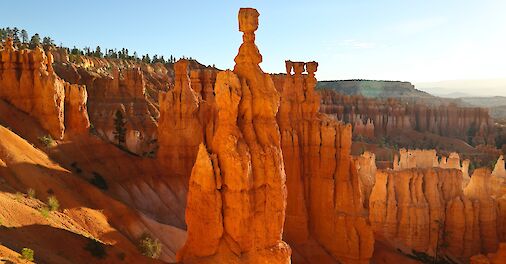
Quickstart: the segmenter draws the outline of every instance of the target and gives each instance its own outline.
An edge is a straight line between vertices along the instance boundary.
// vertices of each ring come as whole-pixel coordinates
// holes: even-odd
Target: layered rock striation
[[[473,144],[494,144],[495,138],[494,122],[491,118],[487,109],[474,107],[460,107],[454,104],[443,104],[436,106],[429,105],[426,101],[419,101],[409,102],[391,98],[386,99],[368,98],[358,95],[351,96],[341,94],[331,90],[321,90],[322,100],[321,112],[334,115],[340,120],[353,124],[354,128],[354,135],[360,135],[366,137],[380,137],[392,135],[400,131],[408,132],[414,130],[420,132],[428,132],[442,136],[458,138]]]
[[[159,144],[157,144],[158,134],[157,124],[161,115],[160,111],[162,107],[159,103],[159,98],[163,93],[175,89],[177,76],[181,73],[176,73],[174,63],[146,63],[131,59],[117,59],[92,57],[72,54],[68,55],[66,49],[56,49],[55,70],[63,79],[73,84],[83,84],[87,86],[89,98],[90,119],[94,129],[101,137],[134,153],[145,156],[154,156]],[[204,66],[193,60],[185,60],[191,72],[191,81],[198,94],[202,88],[203,98],[207,100],[212,94],[216,72],[214,68]],[[125,140],[118,140],[117,133],[119,123],[124,123],[125,135]],[[121,116],[122,121],[117,119]]]
[[[455,153],[450,154],[449,158],[443,157],[439,161],[434,150],[400,150],[400,158],[396,157],[394,164],[394,170],[379,170],[375,176],[375,183],[369,198],[369,218],[377,239],[387,241],[392,244],[433,255],[439,254],[454,260],[465,260],[476,254],[496,252],[499,242],[504,241],[504,199],[496,199],[491,184],[492,175],[488,169],[482,168],[475,170],[472,177],[468,177],[469,160],[460,162],[459,156]]]
[[[86,131],[89,125],[86,108],[87,96],[85,87],[65,82],[56,75],[53,68],[53,55],[49,52],[45,52],[42,48],[38,47],[32,50],[25,49],[21,50],[14,49],[12,39],[7,39],[4,49],[0,50],[0,99],[3,99],[22,111],[36,118],[44,129],[46,129],[53,138],[62,139],[64,135],[66,125],[69,131],[78,132]]]
[[[241,8],[239,12],[239,28],[243,33],[243,42],[235,59],[236,65],[233,71],[219,72],[215,86],[217,117],[215,132],[207,149],[204,145],[200,145],[196,161],[191,173],[186,215],[188,230],[188,239],[185,245],[178,253],[178,259],[186,263],[290,263],[290,247],[281,240],[285,215],[286,201],[285,174],[281,149],[279,130],[275,118],[279,105],[279,96],[269,75],[263,73],[259,65],[262,58],[254,42],[255,38],[254,33],[258,26],[258,11],[250,8]]]
[[[317,62],[296,62],[286,61],[287,74],[274,76],[275,82],[281,94],[281,105],[277,118],[280,128],[284,160],[287,176],[288,200],[286,222],[284,237],[295,246],[314,240],[335,259],[344,263],[367,263],[372,254],[374,242],[371,228],[368,224],[360,193],[360,187],[358,172],[350,154],[351,144],[351,126],[344,124],[318,112],[320,104],[320,96],[315,91]]]
[[[369,198],[370,220],[377,238],[404,245],[411,249],[433,255],[444,252],[456,257],[469,257],[479,252],[481,248],[480,237],[480,203],[467,198],[462,192],[462,176],[460,171],[455,169],[428,168],[422,169],[413,168],[397,171],[381,171],[376,174],[376,183]],[[442,245],[448,246],[444,251]]]

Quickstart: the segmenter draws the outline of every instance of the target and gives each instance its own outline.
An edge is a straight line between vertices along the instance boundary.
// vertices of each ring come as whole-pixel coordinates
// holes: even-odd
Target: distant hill
[[[497,120],[501,120],[506,121],[506,96],[494,96],[492,97],[465,97],[459,98],[462,102],[474,106],[489,108],[490,109],[490,113],[493,118]]]
[[[461,97],[460,100],[461,100],[472,105],[482,107],[486,107],[490,108],[491,107],[506,106],[506,96],[494,96],[492,97]]]
[[[415,84],[418,89],[425,91],[438,96],[455,98],[458,97],[471,97],[488,96],[486,97],[495,96],[506,96],[506,78],[500,79],[493,79],[471,80],[453,80],[436,82],[418,83]]]
[[[317,85],[317,89],[330,89],[343,94],[352,95],[362,95],[366,97],[377,98],[431,98],[435,97],[426,92],[415,89],[414,85],[409,82],[376,80],[332,80],[330,81],[319,81]]]
[[[449,104],[454,103],[463,107],[478,107],[489,108],[491,117],[497,120],[506,120],[506,96],[495,96],[485,97],[471,96],[471,93],[467,93],[468,89],[464,89],[466,92],[447,90],[444,88],[424,89],[432,93],[419,90],[411,82],[376,80],[365,80],[359,79],[357,80],[342,80],[320,81],[317,84],[317,89],[324,89],[333,90],[340,93],[348,95],[360,95],[371,98],[397,98],[406,102],[410,102],[425,103],[431,105]],[[448,82],[432,83],[439,85],[446,84],[457,85],[461,84],[469,88],[469,84],[465,85],[462,81],[450,81]],[[496,87],[497,83],[484,81],[484,87]],[[472,85],[478,85],[478,82],[472,82]],[[479,91],[479,89],[471,89],[471,91]],[[444,92],[451,91],[448,93]]]

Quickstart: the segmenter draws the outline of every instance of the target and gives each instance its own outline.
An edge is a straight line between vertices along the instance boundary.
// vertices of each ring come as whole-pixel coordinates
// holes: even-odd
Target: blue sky
[[[233,67],[233,60],[241,41],[241,34],[237,29],[237,12],[240,7],[256,7],[260,13],[260,26],[257,32],[257,44],[265,60],[261,65],[265,72],[284,72],[284,59],[309,61],[314,60],[321,63],[317,74],[319,80],[358,78],[400,80],[419,82],[465,79],[506,78],[506,1],[431,0],[419,1],[394,0],[288,1],[240,1],[236,0],[218,1],[149,1],[62,1],[17,0],[3,2],[0,27],[13,26],[27,29],[30,35],[36,32],[49,36],[66,46],[114,48],[126,47],[132,52],[193,57],[205,64],[213,64],[222,69]]]

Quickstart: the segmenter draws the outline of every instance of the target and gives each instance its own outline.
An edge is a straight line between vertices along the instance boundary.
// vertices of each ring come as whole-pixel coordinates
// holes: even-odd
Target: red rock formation
[[[340,123],[318,112],[320,101],[319,95],[315,92],[317,63],[311,62],[305,63],[286,61],[287,75],[274,75],[275,83],[282,94],[280,110],[277,117],[281,132],[284,161],[287,174],[288,204],[284,237],[295,246],[307,244],[314,240],[337,260],[344,263],[367,263],[372,254],[374,239],[366,218],[360,194],[359,176],[350,155],[351,141],[351,126]],[[305,65],[308,74],[303,74]]]
[[[355,165],[357,169],[359,178],[360,187],[360,191],[365,208],[369,208],[369,198],[373,187],[375,183],[375,177],[377,170],[375,156],[374,154],[366,151],[362,155],[355,158]]]
[[[462,191],[462,172],[455,169],[428,168],[420,169],[415,168],[397,171],[381,171],[376,174],[376,182],[370,197],[370,220],[375,232],[376,237],[395,243],[399,243],[412,249],[433,255],[437,251],[455,257],[469,257],[479,252],[481,247],[480,238],[483,234],[482,225],[490,223],[479,217],[482,208],[480,202],[466,197]],[[445,249],[438,246],[447,244],[449,248]]]
[[[124,119],[126,131],[126,141],[120,144],[130,151],[142,155],[151,155],[156,147],[158,110],[155,102],[152,98],[158,96],[158,90],[168,89],[169,75],[167,69],[160,67],[141,65],[132,60],[120,60],[110,61],[106,59],[72,55],[70,61],[63,51],[58,51],[55,67],[57,74],[72,84],[87,85],[89,117],[95,131],[103,138],[118,145],[115,134],[115,120],[117,110],[121,112]],[[148,72],[148,81],[143,72]]]
[[[77,134],[87,133],[90,125],[87,109],[87,94],[86,87],[81,85],[65,83],[65,116],[66,134],[73,133],[79,133]]]
[[[349,123],[354,124],[354,134],[365,136],[369,136],[369,130],[364,130],[363,127],[368,120],[372,120],[374,125],[374,134],[377,136],[388,136],[400,130],[404,132],[414,130],[421,132],[428,132],[443,136],[458,138],[468,142],[470,136],[474,144],[494,144],[495,132],[494,123],[489,115],[488,110],[483,108],[473,108],[459,107],[453,104],[436,106],[429,106],[426,101],[414,102],[406,102],[391,98],[389,99],[380,99],[368,98],[361,96],[349,96],[340,94],[330,90],[321,90],[323,104],[321,108],[322,112],[335,115],[338,119]]]
[[[258,11],[250,8],[242,8],[239,12],[239,29],[244,33],[243,42],[235,59],[236,65],[233,72],[227,71],[218,73],[216,84],[216,104],[218,115],[217,125],[211,144],[211,156],[202,144],[190,180],[190,188],[186,213],[189,237],[184,247],[178,254],[178,258],[186,263],[290,263],[290,248],[281,239],[285,215],[286,197],[285,174],[282,159],[279,131],[275,117],[279,104],[279,96],[269,75],[263,73],[259,66],[262,58],[254,42],[255,38],[254,32],[258,25]],[[206,227],[202,224],[202,219],[207,219]],[[210,203],[204,207],[198,205]],[[205,245],[200,241],[204,237]]]
[[[493,196],[498,198],[502,197],[506,197],[506,173],[505,162],[503,156],[501,155],[497,161],[496,163],[490,179],[491,183],[491,191]]]
[[[43,128],[47,130],[53,138],[60,139],[63,137],[66,127],[68,132],[77,133],[87,132],[89,125],[87,109],[86,110],[87,96],[86,87],[82,86],[72,85],[60,79],[55,73],[52,66],[53,60],[52,54],[37,47],[33,50],[16,50],[13,46],[12,39],[7,39],[5,49],[0,50],[0,99],[3,99],[22,111],[27,113],[37,119]]]
[[[188,177],[194,164],[199,144],[204,140],[202,125],[199,121],[199,106],[200,102],[199,95],[192,89],[188,75],[188,60],[180,60],[174,65],[175,73],[175,84],[174,89],[160,95],[159,101],[160,107],[160,114],[158,134],[158,140],[160,147],[158,154],[158,158],[167,165],[167,169],[177,175]]]
[[[13,46],[12,39],[7,39],[4,49],[0,51],[1,55],[0,62],[0,98],[5,100],[21,110],[37,118],[43,127],[48,130],[53,137],[59,139],[63,137],[64,129],[64,99],[65,95],[64,82],[57,77],[52,68],[52,57],[50,53],[46,56],[45,52],[38,46],[33,50],[16,50]]]
[[[464,190],[465,195],[471,199],[479,202],[480,208],[479,212],[480,236],[482,241],[481,252],[487,253],[496,252],[499,240],[497,226],[497,221],[498,205],[496,200],[492,196],[490,183],[491,174],[490,170],[485,168],[480,168],[475,170],[468,185]]]
[[[462,171],[462,176],[463,180],[462,187],[464,188],[468,184],[470,180],[469,173],[469,169],[470,159],[463,160],[461,165],[460,158],[458,154],[454,152],[450,153],[449,157],[442,156],[440,161],[436,154],[436,150],[423,150],[417,149],[413,150],[399,149],[399,155],[394,155],[393,169],[398,170],[416,168],[435,168],[458,169]]]
[[[501,264],[506,263],[506,243],[501,243],[497,252],[495,253],[491,253],[486,256],[482,255],[478,255],[474,256],[470,259],[470,264]]]

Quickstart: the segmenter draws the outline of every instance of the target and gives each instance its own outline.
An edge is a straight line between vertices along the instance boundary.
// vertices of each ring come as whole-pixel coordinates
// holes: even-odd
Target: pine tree
[[[75,48],[77,47],[75,45],[70,52],[70,54],[75,55],[79,55],[80,53],[79,49]]]
[[[16,45],[17,44],[21,43],[19,36],[19,29],[16,27],[14,27],[12,31],[12,35],[13,41]]]
[[[24,29],[22,30],[21,31],[21,37],[22,43],[27,43],[28,41],[28,34],[26,30]]]
[[[100,46],[97,46],[95,51],[94,54],[95,57],[102,58],[103,54],[101,51],[101,50]]]
[[[54,42],[51,38],[46,36],[47,37],[44,37],[42,42],[43,46],[47,47],[48,46],[55,46]]]
[[[118,110],[117,110],[115,114],[114,123],[115,127],[115,131],[113,132],[114,136],[115,139],[118,145],[122,146],[125,144],[126,140],[126,130],[125,125],[126,123],[124,119],[122,111]]]
[[[37,33],[35,34],[31,37],[31,39],[29,45],[30,48],[32,49],[40,45],[40,37],[38,33]]]
[[[145,54],[147,55],[143,56],[143,62],[148,63],[152,62],[151,61],[150,56],[149,58],[149,54]]]

